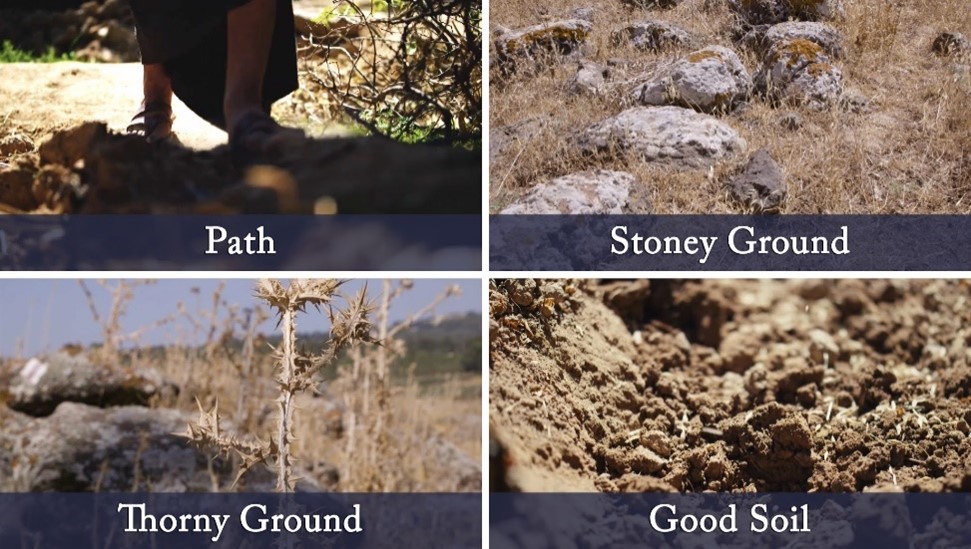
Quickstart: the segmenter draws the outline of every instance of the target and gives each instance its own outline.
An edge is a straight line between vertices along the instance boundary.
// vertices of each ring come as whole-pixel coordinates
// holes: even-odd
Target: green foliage
[[[325,24],[330,23],[342,17],[350,17],[358,14],[358,12],[347,3],[342,2],[328,7],[323,10],[323,11],[314,21],[318,23]]]
[[[443,136],[441,132],[433,128],[421,124],[413,118],[398,114],[392,107],[385,107],[374,111],[370,109],[363,111],[360,115],[360,120],[370,126],[375,133],[386,136],[403,143],[412,144],[427,142]]]
[[[363,11],[353,2],[349,0],[339,0],[336,4],[326,7],[320,15],[315,20],[315,22],[322,23],[329,23],[343,17],[348,18],[361,15]],[[376,0],[371,1],[371,13],[388,13],[392,8],[396,11],[402,9],[406,3],[406,0]]]
[[[389,7],[395,10],[401,9],[405,5],[405,0],[391,0],[390,2],[386,0],[374,0],[372,3],[372,10],[375,12],[389,12]]]
[[[13,45],[10,41],[4,41],[0,50],[0,63],[50,63],[76,60],[73,52],[63,53],[58,53],[53,47],[49,47],[44,53],[39,54],[19,49]]]

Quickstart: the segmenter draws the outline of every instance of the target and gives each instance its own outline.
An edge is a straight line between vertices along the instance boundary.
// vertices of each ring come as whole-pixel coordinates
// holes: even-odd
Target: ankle
[[[262,108],[257,104],[244,104],[238,105],[227,106],[224,111],[227,134],[228,132],[231,138],[234,131],[241,120],[254,113],[258,113],[263,116],[268,116]]]

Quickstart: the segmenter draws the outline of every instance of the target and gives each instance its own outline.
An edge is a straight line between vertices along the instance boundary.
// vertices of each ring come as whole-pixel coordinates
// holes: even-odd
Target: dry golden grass
[[[451,287],[401,322],[391,323],[388,312],[393,300],[412,288],[410,281],[390,281],[371,285],[366,294],[342,296],[328,281],[302,281],[303,292],[293,297],[293,289],[268,281],[259,284],[259,296],[246,303],[228,303],[221,284],[211,295],[199,295],[189,304],[179,302],[173,311],[158,311],[158,321],[126,334],[120,324],[139,288],[152,281],[114,281],[81,282],[106,344],[83,350],[94,359],[136,370],[153,368],[180,387],[179,394],[155,398],[152,407],[177,409],[194,415],[205,409],[195,430],[202,447],[231,454],[240,468],[262,461],[279,475],[280,490],[289,490],[302,477],[341,492],[428,492],[479,491],[481,484],[481,376],[473,373],[415,374],[418,365],[405,362],[407,347],[402,337],[413,322],[434,317],[437,305],[458,292]],[[332,325],[354,328],[330,331],[330,342],[319,354],[305,355],[297,325],[305,333],[324,330],[319,321],[294,312],[316,303],[335,318]],[[272,313],[280,313],[282,332],[292,345],[281,343],[273,353],[265,336],[255,329]],[[162,345],[146,346],[141,340],[148,331],[159,327],[172,328],[173,341]],[[110,305],[100,310],[93,295],[102,292],[111,295]],[[20,361],[0,356],[0,375]],[[185,344],[197,334],[205,334],[201,344]],[[337,351],[350,348],[349,357],[338,359]],[[220,491],[233,491],[232,485],[212,487]],[[271,436],[277,442],[272,448],[264,444]],[[214,425],[216,405],[221,428]],[[329,377],[325,383],[316,371]],[[331,310],[330,297],[338,301]]]
[[[773,108],[757,97],[745,108],[721,117],[747,140],[750,153],[765,146],[786,172],[790,193],[781,211],[788,213],[884,214],[889,213],[971,213],[971,80],[967,68],[971,60],[940,57],[930,51],[935,35],[944,30],[971,34],[971,11],[959,0],[896,1],[858,0],[848,3],[846,20],[832,23],[846,37],[847,57],[838,61],[847,85],[870,99],[870,112],[855,114],[837,108],[822,112],[787,106]],[[732,44],[732,13],[721,1],[686,0],[670,11],[633,10],[614,0],[596,1],[593,34],[583,49],[585,57],[611,66],[610,92],[601,98],[571,97],[567,87],[577,68],[577,58],[554,59],[536,74],[503,75],[494,65],[491,72],[491,130],[494,137],[500,128],[531,120],[540,120],[538,131],[491,161],[491,211],[496,212],[525,194],[536,183],[573,172],[602,167],[631,172],[641,179],[657,213],[744,213],[729,197],[727,183],[745,161],[748,155],[717,163],[713,171],[676,171],[634,158],[596,158],[583,156],[571,142],[581,129],[623,110],[630,87],[660,64],[669,63],[690,50],[653,54],[611,44],[610,33],[638,20],[659,19],[675,23],[698,37],[696,47],[719,44],[738,50],[750,72],[757,68],[753,54]],[[513,28],[569,16],[572,9],[595,3],[571,0],[549,7],[524,0],[496,0],[491,6],[491,25]],[[785,112],[798,112],[805,120],[802,129],[785,129],[778,121]],[[642,207],[642,201],[635,199],[632,208]]]

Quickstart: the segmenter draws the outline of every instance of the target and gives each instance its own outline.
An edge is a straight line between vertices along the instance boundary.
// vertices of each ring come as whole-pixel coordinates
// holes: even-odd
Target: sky
[[[0,279],[0,356],[22,358],[57,349],[68,343],[90,344],[101,340],[101,328],[94,320],[85,293],[77,280],[16,280]],[[222,281],[226,284],[222,295],[226,302],[248,308],[259,303],[253,296],[254,280],[177,280],[165,279],[137,288],[120,323],[125,334],[144,329],[140,342],[150,345],[183,342],[201,343],[205,330],[194,330],[191,322],[183,317],[156,328],[159,321],[175,314],[180,301],[192,313],[211,310],[212,294]],[[439,314],[481,312],[481,280],[415,280],[413,289],[404,293],[393,302],[390,312],[392,321],[401,320],[416,312],[451,285],[458,284],[462,294],[447,299],[435,310]],[[86,280],[86,284],[102,317],[108,316],[112,296],[94,280]],[[298,331],[322,331],[328,328],[325,318],[312,311],[298,318]],[[369,280],[369,296],[376,299],[382,291],[382,280]],[[345,293],[355,294],[365,282],[354,280],[344,286]],[[264,333],[275,333],[275,320],[269,320],[261,326]],[[193,314],[207,328],[209,322]],[[118,280],[106,280],[113,287]]]

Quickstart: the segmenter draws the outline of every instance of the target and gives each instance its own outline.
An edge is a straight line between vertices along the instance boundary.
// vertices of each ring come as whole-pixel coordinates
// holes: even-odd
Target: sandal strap
[[[143,103],[139,110],[133,117],[130,124],[126,129],[127,133],[144,136],[148,142],[168,140],[173,134],[172,129],[174,118],[171,105],[160,102],[153,102],[147,104]]]
[[[300,130],[282,126],[266,113],[254,111],[244,115],[233,125],[229,143],[231,155],[235,164],[240,167],[252,164],[268,152],[266,149],[267,145],[273,143],[276,138],[290,134],[299,135],[302,139],[305,134]]]

